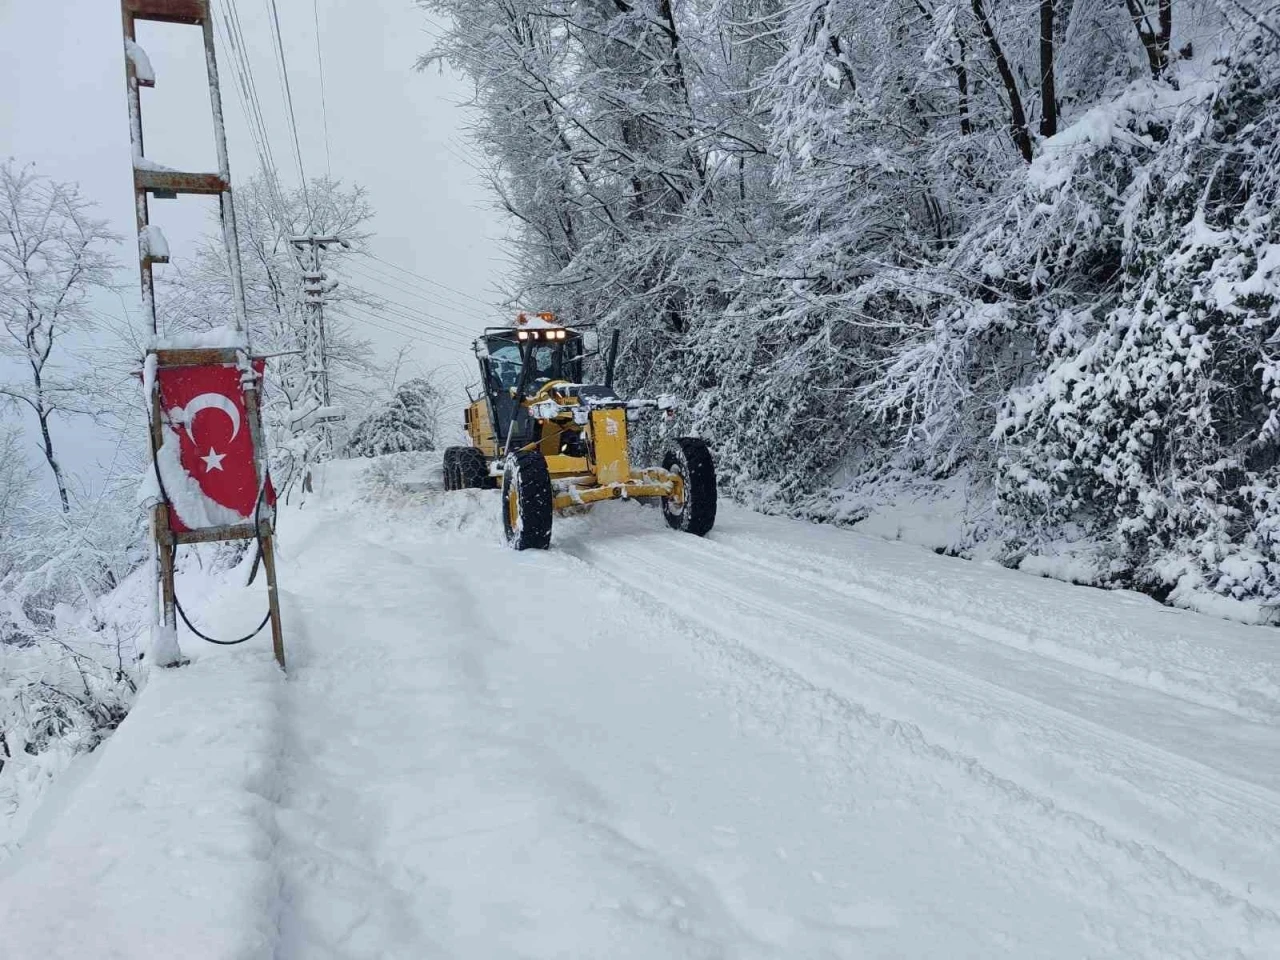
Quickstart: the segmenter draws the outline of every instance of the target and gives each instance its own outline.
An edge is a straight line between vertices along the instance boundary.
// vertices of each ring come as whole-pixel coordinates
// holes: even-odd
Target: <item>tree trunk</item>
[[[1153,27],[1143,0],[1125,0],[1126,7],[1148,59],[1149,66],[1153,78],[1158,79],[1163,75],[1168,65],[1172,34],[1172,0],[1158,0],[1158,25]]]
[[[62,512],[69,515],[69,497],[60,465],[56,459],[48,424],[48,419],[52,412],[46,406],[40,369],[33,363],[34,407],[40,427],[43,453],[54,476],[60,499]]]
[[[962,135],[969,136],[972,132],[972,125],[970,101],[970,80],[967,65],[967,45],[963,35],[957,35],[958,58],[953,59],[947,54],[948,64],[955,73],[957,81],[959,122]],[[915,0],[915,6],[931,25],[937,24],[932,10],[919,0]]]
[[[1040,59],[1041,81],[1041,108],[1040,131],[1041,136],[1047,138],[1055,135],[1058,128],[1058,117],[1056,97],[1055,56],[1055,0],[1041,0],[1040,9]]]
[[[959,121],[962,135],[969,136],[972,132],[972,123],[970,111],[970,92],[969,77],[966,63],[967,55],[967,48],[963,38],[958,38],[959,57],[953,66],[957,78]]]
[[[43,452],[54,476],[60,499],[62,512],[69,515],[69,498],[61,468],[55,456],[48,426],[48,412],[41,412],[38,416],[42,438]]]
[[[1033,149],[1025,111],[1014,74],[1000,44],[981,0],[972,0],[972,11],[988,44],[1009,100],[1010,120],[1010,134],[1023,159],[1029,164],[1033,159]]]

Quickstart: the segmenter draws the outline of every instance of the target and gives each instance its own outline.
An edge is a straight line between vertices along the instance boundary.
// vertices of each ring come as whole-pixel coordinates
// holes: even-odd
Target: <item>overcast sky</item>
[[[475,362],[469,353],[434,333],[440,318],[478,330],[485,323],[469,311],[452,310],[442,301],[453,300],[495,321],[502,315],[475,302],[494,303],[504,264],[499,241],[506,228],[469,162],[463,132],[466,85],[446,72],[414,70],[415,59],[430,47],[434,25],[408,0],[277,0],[307,176],[323,175],[330,164],[333,177],[366,186],[374,209],[372,252],[388,261],[466,294],[463,298],[375,263],[357,282],[393,301],[398,319],[387,324],[420,331],[413,337],[368,326],[363,330],[385,359],[407,342],[415,365],[437,370],[453,390]],[[115,0],[0,0],[0,155],[36,163],[39,171],[61,180],[77,181],[123,238],[135,235],[119,5]],[[157,89],[142,91],[147,158],[176,169],[215,170],[208,101],[198,28],[140,23],[139,41],[156,67]],[[237,0],[281,179],[289,187],[298,181],[268,25],[268,0]],[[193,239],[208,228],[209,199],[188,198],[151,204],[153,220],[165,229],[175,260],[190,252]],[[219,50],[233,179],[245,179],[257,172],[257,160],[231,76],[230,56]],[[103,451],[88,425],[58,424],[74,468],[90,474]],[[118,249],[130,295],[126,304],[112,296],[110,311],[137,310],[132,294],[136,271],[131,240]],[[329,134],[326,152],[316,44],[317,11]]]

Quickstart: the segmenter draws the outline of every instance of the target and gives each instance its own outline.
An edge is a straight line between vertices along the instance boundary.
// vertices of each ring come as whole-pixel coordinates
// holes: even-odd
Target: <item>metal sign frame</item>
[[[153,264],[167,262],[167,254],[153,249],[149,199],[172,199],[184,194],[219,196],[221,226],[232,290],[232,324],[235,331],[246,331],[246,304],[216,56],[210,0],[121,0],[136,217],[139,237],[139,266],[143,306],[154,339],[158,337]],[[136,27],[138,20],[199,26],[203,37],[218,168],[216,172],[181,172],[159,167],[145,158],[140,87],[154,87],[154,77],[138,77]],[[257,516],[248,523],[178,532],[171,527],[167,503],[156,504],[151,519],[157,554],[156,574],[161,598],[154,625],[176,637],[175,556],[179,544],[254,539],[261,543],[262,559],[267,578],[274,654],[282,669],[285,661],[274,557],[273,516]],[[260,407],[260,386],[246,343],[245,349],[167,349],[156,339],[149,351],[157,368],[234,364],[241,370],[245,409],[252,434],[255,474],[260,485],[265,483],[267,466]],[[160,394],[153,377],[148,397],[152,457],[157,457],[165,439]],[[165,667],[184,663],[175,641],[175,654]]]

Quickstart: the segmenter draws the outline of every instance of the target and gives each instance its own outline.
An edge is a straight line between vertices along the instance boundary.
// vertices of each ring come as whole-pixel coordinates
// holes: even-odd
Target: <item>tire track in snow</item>
[[[739,560],[788,579],[798,579],[892,614],[930,623],[943,629],[964,631],[1027,653],[1163,695],[1174,696],[1211,709],[1227,712],[1247,721],[1273,724],[1280,720],[1280,701],[1258,696],[1256,704],[1244,703],[1238,699],[1214,694],[1189,684],[1166,678],[1160,683],[1152,683],[1149,678],[1099,662],[1093,655],[1076,651],[1057,643],[1038,643],[996,623],[932,605],[908,605],[882,587],[861,582],[853,583],[830,576],[812,558],[796,548],[780,544],[755,534],[736,533],[715,539],[716,548],[730,552]],[[761,556],[766,550],[770,555],[786,557],[786,564]]]
[[[1193,891],[1210,905],[1210,913],[1239,914],[1246,926],[1240,933],[1266,938],[1280,950],[1280,915],[1275,894],[1252,883],[1175,855],[1126,824],[1068,807],[1052,795],[1003,769],[998,774],[988,763],[950,748],[912,721],[898,719],[848,697],[835,688],[829,675],[818,679],[812,664],[802,664],[778,651],[775,644],[763,645],[750,628],[731,635],[722,623],[711,622],[712,598],[729,599],[757,623],[786,631],[797,619],[815,634],[856,642],[860,656],[858,667],[901,682],[906,675],[919,694],[924,688],[944,699],[947,686],[957,681],[977,686],[983,700],[1007,700],[1018,696],[907,654],[860,632],[834,633],[829,624],[791,608],[762,599],[763,589],[749,595],[724,578],[706,573],[721,556],[701,556],[695,564],[678,562],[679,576],[673,576],[669,566],[682,551],[674,537],[655,550],[620,537],[606,542],[571,542],[566,549],[631,595],[661,603],[683,630],[721,638],[720,643],[749,653],[850,717],[916,753],[948,764],[978,783],[1071,828],[1094,843],[1104,846],[1163,878],[1171,893],[1180,898]],[[1104,739],[1085,722],[1020,697],[1025,703],[1001,711],[1016,718],[1027,705],[1052,715],[1051,725],[1079,725],[1095,740]],[[1182,775],[1194,779],[1194,765],[1183,763]],[[657,578],[652,571],[665,569],[666,576]],[[1255,795],[1239,805],[1246,811]]]
[[[753,941],[717,899],[715,886],[681,870],[617,823],[595,784],[521,726],[504,695],[503,661],[522,637],[509,633],[520,598],[542,582],[542,572],[498,545],[475,552],[477,526],[487,536],[493,526],[477,504],[456,500],[433,511],[406,505],[396,512],[400,523],[426,520],[425,530],[389,533],[385,525],[334,515],[325,536],[314,539],[307,561],[319,575],[302,618],[309,637],[293,679],[292,717],[295,734],[286,752],[294,758],[281,821],[287,824],[286,889],[278,959],[353,958],[616,956],[723,957],[723,944]],[[617,923],[616,916],[653,930],[656,940],[685,945],[680,949],[590,951],[581,944],[609,938],[593,928]],[[548,901],[580,916],[586,929],[541,929],[536,914]],[[341,635],[343,626],[359,621],[376,644],[376,659],[359,659],[360,639]],[[555,870],[563,889],[546,891],[557,878],[533,878],[523,860],[532,853]],[[398,745],[388,770],[384,744],[365,762],[360,754],[376,736]],[[593,902],[616,889],[643,891],[601,909]],[[500,907],[510,916],[487,923],[477,918]],[[522,930],[530,944],[512,944],[513,930]],[[457,545],[472,546],[450,566]],[[500,572],[487,571],[477,561],[494,561]],[[332,591],[339,582],[350,599]]]
[[[333,701],[340,695],[326,669],[331,655],[327,625],[350,620],[350,606],[339,596],[296,592],[285,627],[290,631],[291,661],[282,745],[282,789],[276,816],[282,885],[275,960],[346,960],[350,958],[400,956],[403,943],[431,946],[434,955],[445,955],[419,922],[412,900],[383,872],[375,854],[374,829],[363,814],[366,805],[360,789],[373,777],[357,725],[328,723]],[[353,593],[369,586],[369,571],[360,571],[330,546],[330,538],[312,534],[306,555],[308,564],[327,566],[346,591]],[[330,510],[325,519],[351,535],[355,527]],[[358,678],[362,668],[354,668],[351,679]]]
[[[487,897],[404,857],[403,850],[443,848],[497,867],[483,856],[493,844],[531,845],[570,878],[587,858],[592,889],[627,891],[611,910],[672,936],[666,949],[631,956],[782,957],[939,954],[892,920],[904,908],[903,881],[944,896],[905,915],[958,937],[951,955],[1173,957],[1269,957],[1280,954],[1280,925],[1265,882],[1253,893],[1225,868],[1210,869],[1133,827],[1148,808],[1121,809],[1119,825],[1037,780],[1045,769],[994,744],[975,752],[937,722],[946,712],[913,710],[904,695],[943,704],[970,723],[994,725],[1070,759],[1096,746],[1126,783],[1158,766],[1169,785],[1191,786],[1219,824],[1215,784],[1194,766],[1121,741],[1092,725],[901,650],[867,631],[877,617],[843,596],[830,602],[856,629],[814,616],[814,586],[739,563],[715,545],[669,535],[581,540],[582,520],[563,523],[550,555],[515,555],[499,546],[494,498],[454,498],[396,512],[394,535],[348,518],[353,556],[324,560],[325,584],[315,584],[315,629],[331,632],[353,619],[331,590],[337,582],[365,596],[359,609],[373,635],[417,630],[419,650],[398,637],[377,646],[393,662],[372,667],[395,696],[382,695],[334,670],[340,650],[361,648],[340,636],[326,637],[324,683],[346,699],[366,688],[390,714],[365,731],[393,732],[395,717],[441,729],[451,744],[485,753],[517,751],[534,801],[513,797],[508,808],[480,790],[475,810],[452,810],[431,784],[411,822],[380,801],[388,771],[370,770],[375,793],[337,799],[385,822],[382,846],[356,835],[342,849],[356,874],[373,862],[392,892],[352,885],[359,896],[403,896],[403,913],[437,917],[433,896],[469,903]],[[778,830],[789,842],[851,827],[885,831],[875,840],[828,833],[832,849],[901,856],[886,906],[824,916],[782,911],[776,930],[758,898],[744,898],[731,864],[698,865],[648,820],[639,830],[619,819],[618,798],[601,774],[624,770],[645,755],[631,752],[578,769],[559,753],[583,734],[571,727],[506,729],[513,715],[492,692],[512,663],[528,666],[545,653],[561,659],[534,674],[558,693],[591,695],[589,666],[614,666],[608,655],[573,648],[588,618],[600,648],[627,648],[618,666],[652,654],[662,685],[653,692],[660,709],[705,684],[708,697],[731,704],[745,748],[719,727],[698,746],[763,760],[765,739],[780,742],[826,786],[811,808],[795,805],[811,798],[783,783],[763,793],[766,812],[812,813],[812,824]],[[293,956],[586,956],[585,938],[541,940],[537,947],[497,940],[433,940],[432,930],[395,930],[395,910],[379,908],[363,920],[369,931],[330,953],[294,951]],[[585,712],[565,708],[563,720],[626,727],[602,741],[618,749],[639,736],[635,704],[611,706],[607,693],[625,690],[625,677],[600,678],[605,695]],[[513,911],[538,900],[518,862],[488,884],[511,893]],[[703,788],[695,758],[687,755],[679,796],[687,806]],[[548,585],[568,576],[576,602],[556,605]],[[533,609],[527,632],[507,636],[496,627]],[[686,809],[667,811],[683,831],[709,822]],[[362,708],[331,731],[339,735],[372,722]],[[494,634],[513,643],[492,662],[484,654]],[[888,917],[887,940],[865,940],[880,917]],[[566,613],[575,621],[559,639],[546,631]],[[657,795],[643,794],[629,814],[652,809]],[[322,667],[319,645],[302,659],[308,669]],[[411,711],[399,701],[413,694],[430,709]],[[447,672],[415,672],[424,656]],[[440,565],[456,545],[461,561],[451,570]],[[1028,917],[1001,921],[1000,913],[1028,907]],[[341,760],[311,744],[312,759]],[[957,848],[926,848],[951,834]],[[378,567],[362,558],[375,549],[384,555]],[[750,866],[768,870],[756,848]],[[1222,803],[1241,800],[1230,784]],[[416,624],[409,595],[423,608]]]
[[[992,679],[992,674],[957,667],[918,649],[910,650],[891,644],[906,656],[918,657],[944,670],[954,670],[974,684],[988,684],[1086,724],[1112,738],[1122,738],[1149,751],[1158,751],[1179,762],[1196,765],[1216,781],[1229,782],[1248,803],[1280,816],[1279,771],[1272,776],[1267,764],[1280,729],[1273,723],[1260,722],[1252,712],[1235,712],[1213,698],[1199,699],[1147,686],[1007,640],[1010,631],[970,618],[900,601],[894,602],[877,590],[842,586],[835,579],[781,565],[718,540],[710,547],[706,541],[682,542],[673,546],[681,553],[680,562],[701,567],[712,556],[718,567],[736,567],[746,578],[766,577],[794,594],[798,583],[810,590],[840,595],[846,609],[865,613],[868,607],[885,615],[896,624],[911,624],[922,635],[947,636],[950,646],[960,642],[988,648],[1009,647],[1010,653],[1000,655],[1003,663],[1017,663],[1020,657],[1039,662],[1041,672],[1051,674],[1065,686],[1078,686],[1094,699],[1092,716],[1071,709],[1060,701],[1052,702],[1006,680]],[[1201,708],[1196,714],[1205,721],[1196,733],[1197,755],[1189,755],[1176,745],[1161,741],[1157,718],[1145,717],[1148,727],[1142,734],[1108,725],[1096,712],[1102,697],[1136,686],[1144,698],[1156,704],[1166,700],[1182,700]],[[836,609],[842,601],[824,598],[828,606]],[[862,638],[884,642],[884,637],[872,637],[862,630]]]

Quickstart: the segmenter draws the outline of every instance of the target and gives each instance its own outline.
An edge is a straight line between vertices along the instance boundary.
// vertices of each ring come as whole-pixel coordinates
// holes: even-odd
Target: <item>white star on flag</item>
[[[226,455],[224,454],[218,454],[210,447],[208,455],[201,458],[205,464],[207,473],[214,470],[223,471],[222,462]]]

